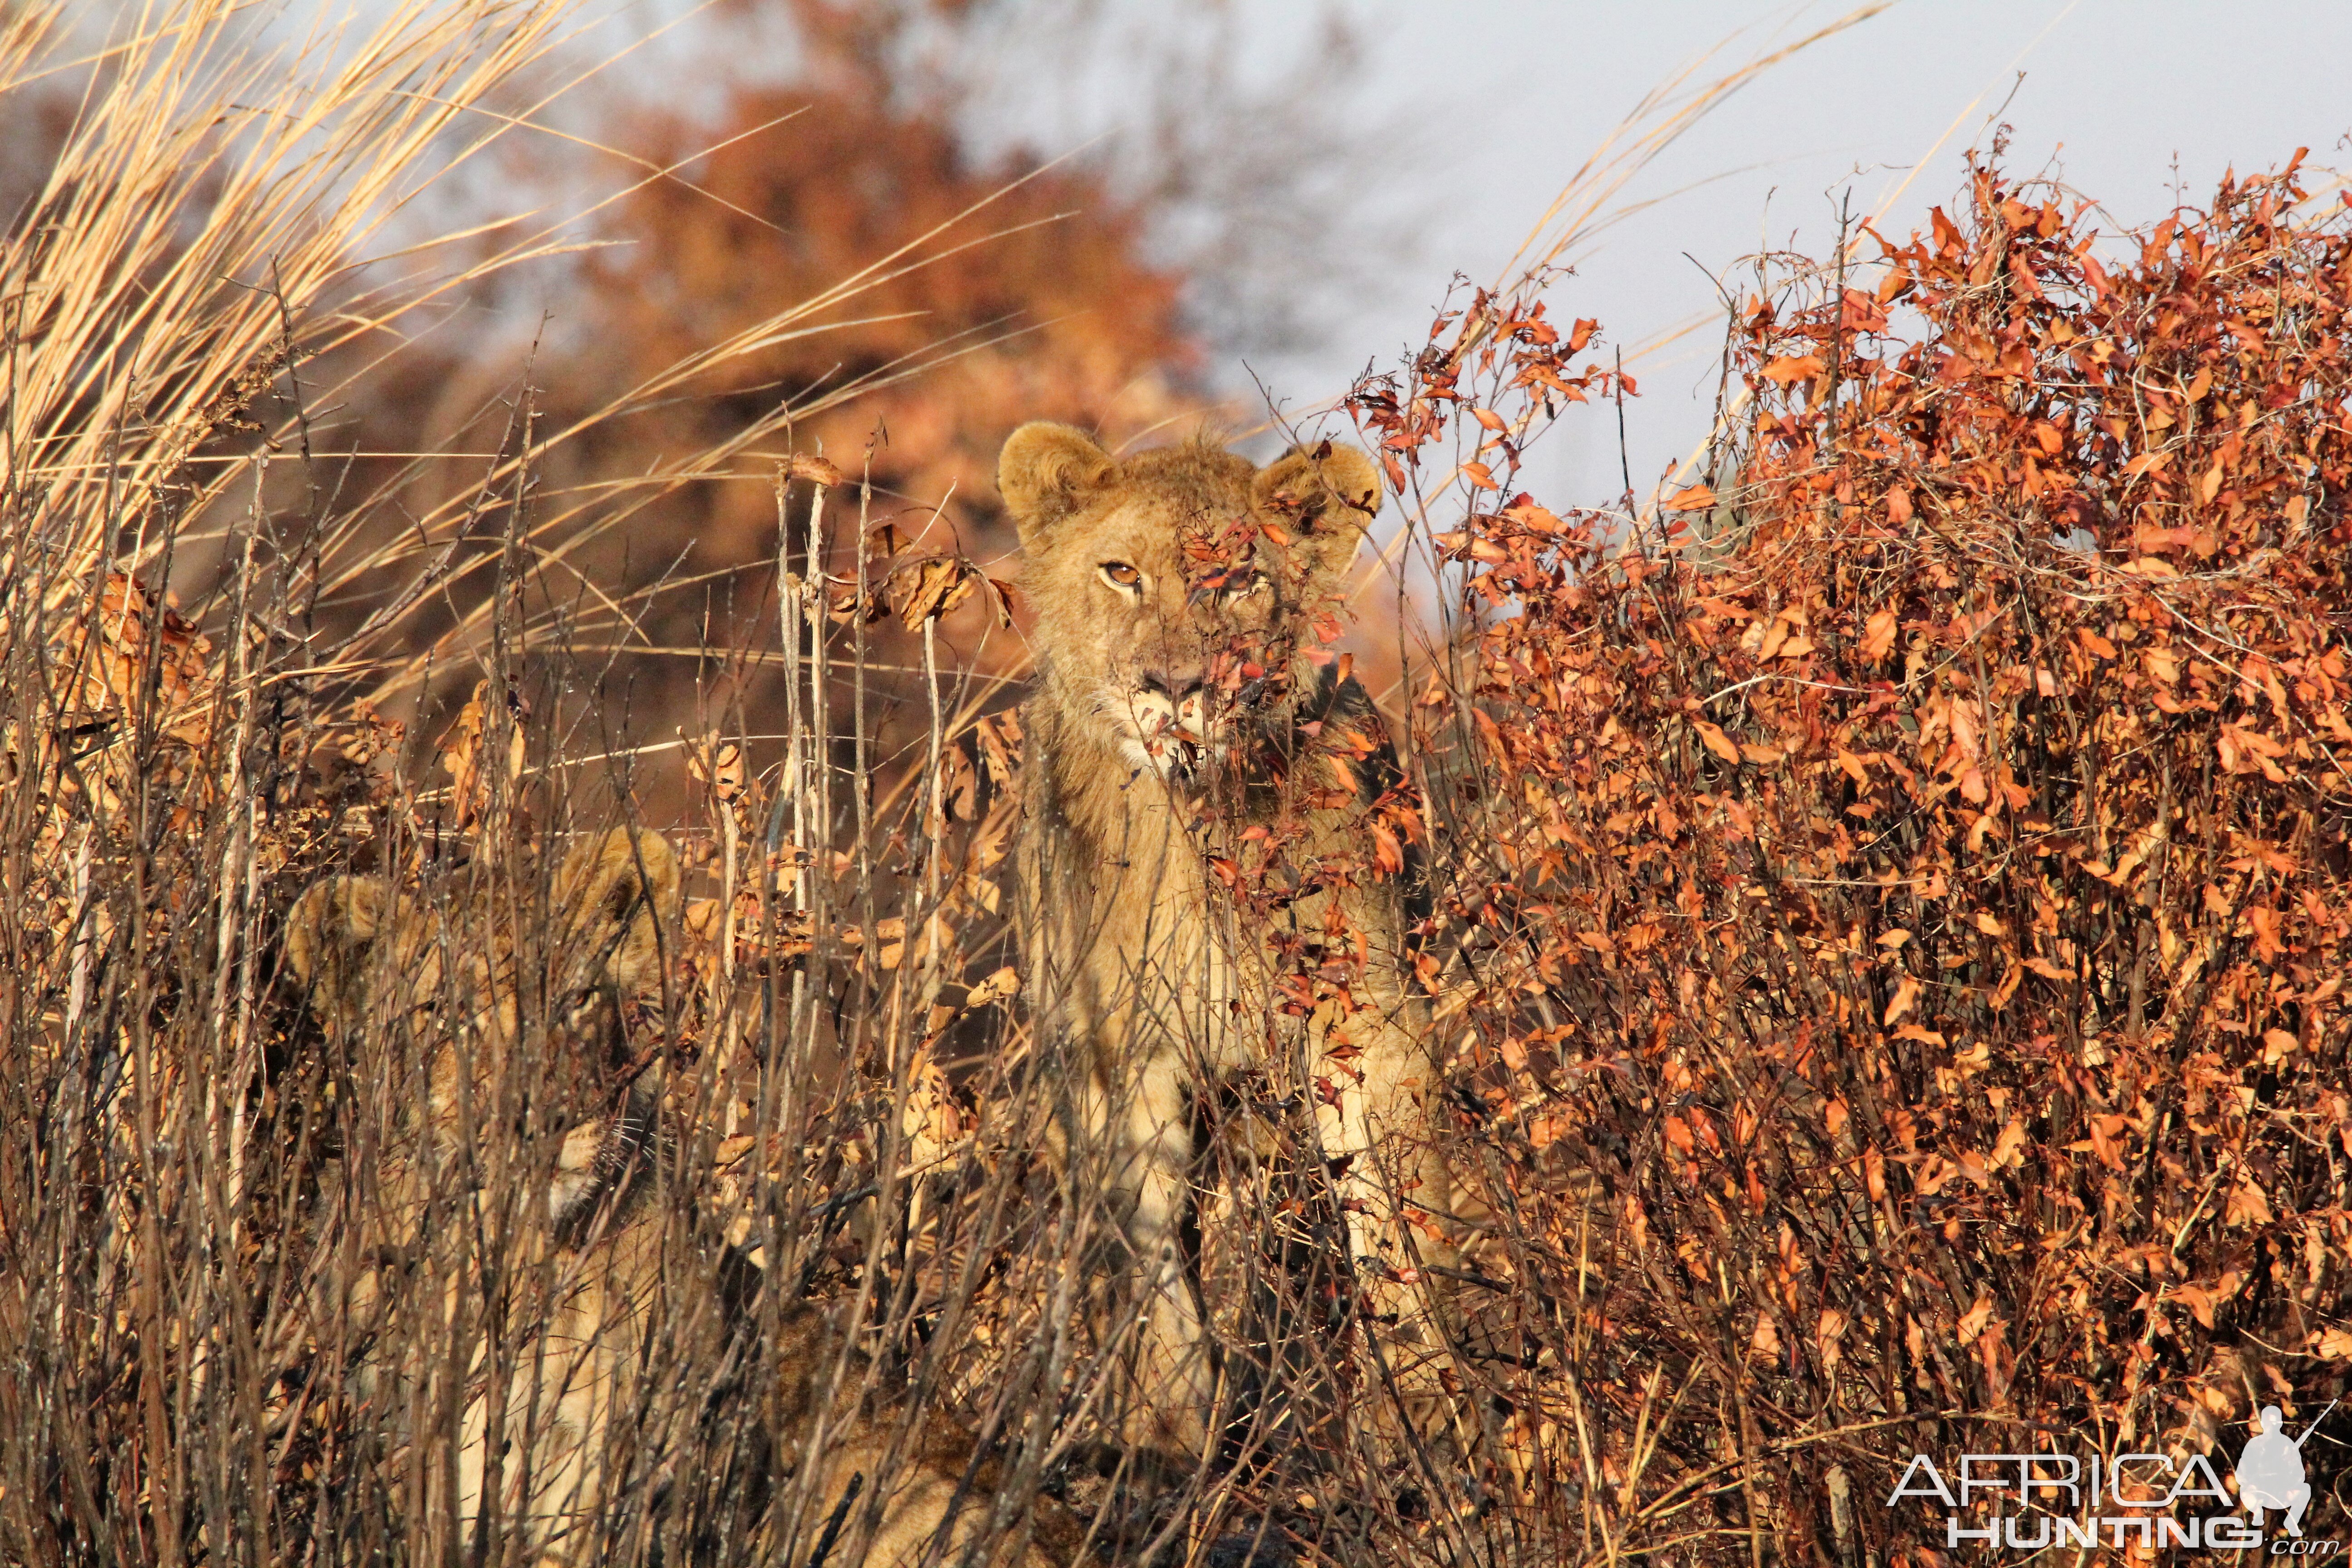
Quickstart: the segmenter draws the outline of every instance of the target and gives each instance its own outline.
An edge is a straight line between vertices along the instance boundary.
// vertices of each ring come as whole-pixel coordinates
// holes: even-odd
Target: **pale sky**
[[[1776,68],[1717,109],[1639,178],[1627,195],[1643,200],[1708,180],[1617,227],[1556,292],[1555,314],[1599,317],[1612,340],[1631,350],[1716,306],[1710,278],[1763,245],[1827,253],[1842,189],[1865,212],[1916,167],[1885,226],[1898,238],[1961,188],[1964,149],[1988,141],[1993,111],[2013,128],[2008,166],[2018,174],[2053,170],[2125,224],[2154,220],[2182,198],[2201,205],[2225,168],[2264,170],[2308,145],[2313,165],[2352,167],[2351,4],[2344,0],[1906,0]],[[1370,355],[1391,362],[1407,341],[1418,342],[1453,271],[1489,282],[1559,187],[1649,89],[1735,32],[1707,78],[1833,21],[1845,6],[1703,0],[1346,0],[1371,50],[1368,109],[1403,110],[1432,127],[1427,161],[1402,172],[1408,199],[1423,213],[1416,255],[1398,258],[1391,299],[1341,301],[1338,326],[1319,351],[1255,368],[1302,404],[1328,395]],[[1720,336],[1713,324],[1630,369],[1643,385],[1627,421],[1637,490],[1705,433]],[[1619,487],[1613,415],[1563,430],[1549,468],[1577,501],[1605,502]],[[1320,6],[1307,0],[1241,0],[1241,17],[1273,47],[1301,43]]]
[[[2011,126],[2010,172],[2056,174],[2122,225],[2153,222],[2180,200],[2201,205],[2225,169],[2268,170],[2305,145],[2318,169],[2352,168],[2352,0],[1897,0],[1885,11],[1771,68],[1716,109],[1632,183],[1624,200],[1656,204],[1612,229],[1552,294],[1554,315],[1597,317],[1643,388],[1627,410],[1629,464],[1639,494],[1706,434],[1720,340],[1719,315],[1661,351],[1635,352],[1718,308],[1715,279],[1762,247],[1828,254],[1842,193],[1899,239],[1961,190],[1966,149],[1990,142],[1995,115]],[[1692,88],[1831,24],[1850,8],[1830,0],[1222,0],[1241,58],[1264,61],[1270,79],[1317,53],[1319,20],[1335,10],[1353,26],[1369,56],[1341,110],[1377,151],[1349,196],[1368,216],[1360,238],[1340,235],[1365,274],[1329,287],[1313,344],[1300,353],[1229,353],[1211,371],[1220,387],[1248,395],[1253,373],[1293,409],[1332,398],[1369,360],[1387,365],[1421,341],[1454,273],[1490,284],[1555,195],[1646,95],[1713,52],[1688,78]],[[1113,147],[1144,112],[1137,78],[1116,59],[1056,58],[1059,41],[1156,26],[1199,30],[1214,6],[1170,8],[1152,0],[1003,0],[978,13],[1007,47],[995,68],[980,72],[986,123],[1048,155]],[[1548,500],[1608,505],[1621,488],[1614,413],[1595,411],[1558,429],[1532,466]],[[790,78],[793,51],[780,17],[737,19],[725,71],[736,79]],[[636,56],[613,74],[675,109],[718,99],[709,83],[684,95],[656,51]],[[637,26],[697,11],[698,0],[617,0]],[[1379,131],[1403,125],[1417,146],[1391,149]],[[1409,217],[1409,243],[1396,245],[1397,215]]]

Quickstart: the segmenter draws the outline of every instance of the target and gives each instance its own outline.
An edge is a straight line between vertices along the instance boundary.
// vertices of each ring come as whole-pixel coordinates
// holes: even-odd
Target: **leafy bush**
[[[1547,510],[1512,484],[1527,440],[1564,402],[1602,390],[1532,295],[1480,296],[1401,377],[1360,387],[1357,413],[1415,483],[1455,477],[1473,504],[1435,542],[1461,584],[1465,635],[1422,671],[1412,727],[1427,786],[1441,930],[1467,934],[1440,984],[1480,1106],[1464,1157],[1490,1172],[1489,1317],[1508,1354],[1480,1363],[1526,1508],[1578,1551],[1710,1560],[1936,1561],[1943,1526],[1882,1507],[1910,1453],[2205,1451],[2270,1401],[2307,1423],[2347,1388],[2346,1159],[2352,1148],[2344,1002],[2347,707],[2352,223],[2286,173],[2243,182],[2137,236],[2110,265],[2065,192],[1975,165],[1962,211],[1902,246],[1881,238],[1874,286],[1850,282],[1848,258],[1784,269],[1733,319],[1727,405],[1707,472],[1654,516]]]

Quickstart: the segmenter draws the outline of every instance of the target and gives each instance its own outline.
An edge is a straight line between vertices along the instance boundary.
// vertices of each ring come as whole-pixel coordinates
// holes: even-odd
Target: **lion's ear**
[[[341,875],[310,888],[290,911],[285,931],[284,952],[288,964],[310,994],[312,1008],[321,1021],[357,1019],[362,1012],[370,954],[393,900],[390,887],[380,879]]]
[[[1016,522],[1024,549],[1043,539],[1057,521],[1076,510],[1116,472],[1117,463],[1083,433],[1070,426],[1046,422],[1034,422],[1019,427],[1008,438],[999,458],[998,489]]]
[[[604,968],[614,985],[625,994],[642,989],[657,977],[662,950],[659,931],[674,922],[679,903],[680,876],[676,857],[662,835],[617,827],[576,847],[566,858],[556,878],[553,908],[570,937],[594,951],[610,952]]]
[[[1381,505],[1382,489],[1378,469],[1370,457],[1354,447],[1326,442],[1294,448],[1254,476],[1251,491],[1252,507],[1261,513],[1294,526],[1300,536],[1297,545],[1311,583],[1341,575],[1352,561],[1358,543]]]

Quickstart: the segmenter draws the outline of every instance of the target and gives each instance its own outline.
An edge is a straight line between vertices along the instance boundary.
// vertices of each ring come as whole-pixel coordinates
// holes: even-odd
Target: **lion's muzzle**
[[[1124,704],[1136,733],[1129,750],[1142,764],[1163,775],[1180,779],[1189,777],[1211,751],[1212,722],[1205,680],[1200,674],[1148,671],[1141,674]]]

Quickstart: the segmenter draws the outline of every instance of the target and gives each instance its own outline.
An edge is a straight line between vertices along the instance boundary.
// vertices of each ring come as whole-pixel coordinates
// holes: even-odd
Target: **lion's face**
[[[323,1026],[365,1047],[368,1059],[397,1081],[406,1068],[423,1068],[414,1132],[447,1146],[504,1095],[523,1124],[559,1141],[550,1196],[551,1217],[562,1222],[610,1175],[617,1143],[643,1135],[629,1082],[616,1075],[617,1016],[608,1016],[611,1002],[659,985],[662,928],[675,920],[680,879],[675,856],[659,834],[615,829],[582,842],[555,870],[541,907],[530,886],[480,884],[469,897],[412,898],[380,878],[332,877],[311,888],[289,913],[285,955]]]
[[[1256,736],[1288,720],[1301,692],[1310,688],[1314,621],[1330,608],[1380,494],[1375,470],[1361,452],[1330,446],[1294,451],[1262,470],[1233,454],[1197,445],[1165,448],[1116,462],[1075,429],[1034,424],[1014,432],[1000,462],[1000,487],[1020,526],[1045,676],[1067,720],[1140,771],[1188,786],[1247,752]]]

